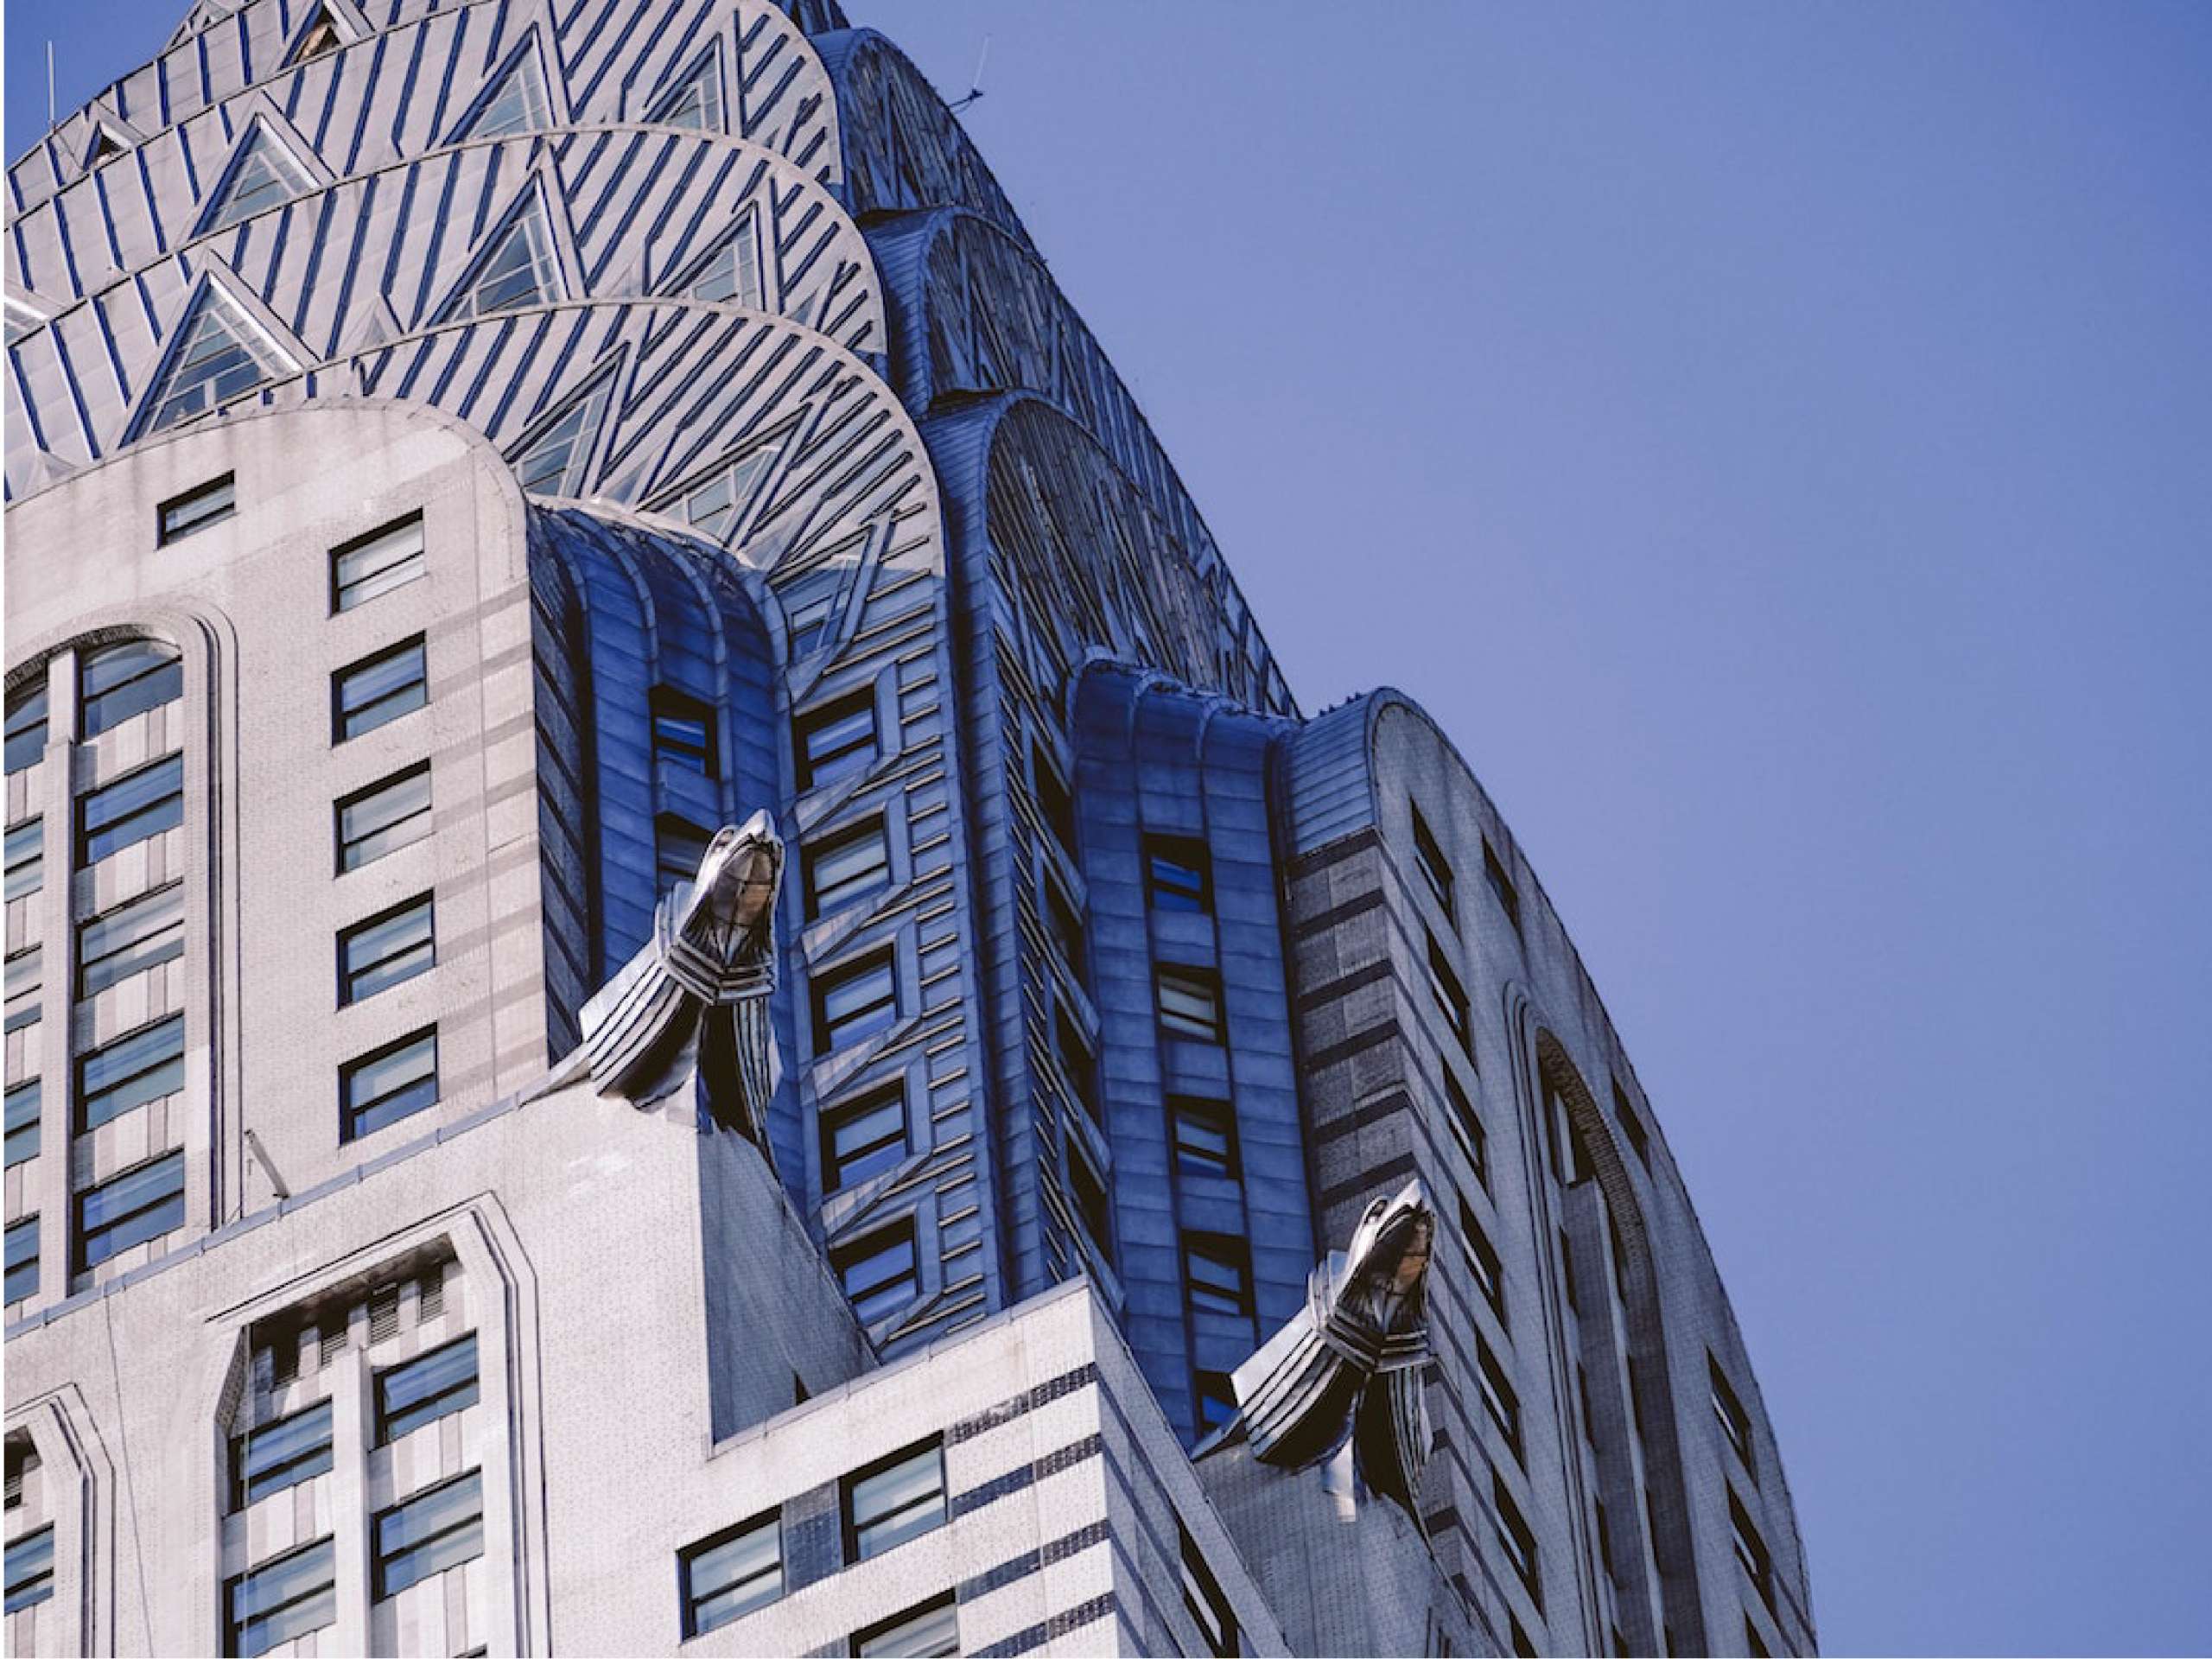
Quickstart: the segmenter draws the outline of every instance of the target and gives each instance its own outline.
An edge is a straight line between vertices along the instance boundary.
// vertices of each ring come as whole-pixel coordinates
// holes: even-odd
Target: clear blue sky
[[[990,35],[987,96],[968,118],[1002,181],[1177,459],[1309,709],[1382,681],[1418,696],[1449,728],[1510,817],[1584,950],[1693,1186],[1780,1432],[1831,1653],[2212,1651],[2212,10],[2198,4],[1578,7],[1038,5],[1024,0],[849,0],[954,94]],[[184,2],[8,0],[8,147],[18,153],[42,124],[41,40],[60,40],[64,107],[160,45]]]

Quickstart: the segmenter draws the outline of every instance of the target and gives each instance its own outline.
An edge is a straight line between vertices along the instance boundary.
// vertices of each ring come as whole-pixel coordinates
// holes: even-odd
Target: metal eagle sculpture
[[[583,1046],[559,1069],[556,1082],[588,1072],[598,1093],[648,1106],[671,1093],[696,1066],[713,1089],[715,1116],[746,1135],[768,1156],[767,1111],[777,1078],[769,1005],[775,976],[774,914],[785,852],[764,810],[740,826],[721,828],[710,841],[694,879],[677,883],[656,906],[653,936],[582,1008]]]
[[[1224,1446],[1243,1438],[1260,1462],[1297,1469],[1323,1462],[1351,1443],[1354,1462],[1369,1488],[1396,1500],[1421,1524],[1419,1495],[1429,1440],[1421,1371],[1429,1355],[1424,1287],[1435,1224],[1420,1181],[1370,1203],[1344,1252],[1332,1252],[1311,1272],[1306,1305],[1232,1375],[1239,1413],[1216,1441]]]

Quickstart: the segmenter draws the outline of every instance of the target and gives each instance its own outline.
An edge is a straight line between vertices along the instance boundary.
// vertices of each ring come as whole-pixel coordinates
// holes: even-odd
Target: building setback
[[[1813,1653],[1809,1584],[1778,1452],[1724,1290],[1651,1107],[1543,888],[1459,752],[1414,702],[1386,690],[1305,717],[1177,473],[960,125],[894,45],[819,1],[200,1],[162,53],[65,120],[9,170],[6,785],[7,1635],[14,1653]],[[781,870],[765,959],[728,998],[701,975],[732,830],[765,809]]]

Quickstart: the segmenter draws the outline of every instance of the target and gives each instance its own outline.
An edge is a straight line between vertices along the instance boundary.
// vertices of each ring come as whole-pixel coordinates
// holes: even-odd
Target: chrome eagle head
[[[710,841],[675,930],[687,945],[728,966],[767,949],[785,854],[768,813],[762,809],[738,826],[721,828]]]
[[[1382,1335],[1408,1332],[1421,1325],[1425,1311],[1425,1281],[1434,1232],[1434,1219],[1418,1178],[1392,1195],[1377,1198],[1368,1205],[1349,1243],[1338,1296]]]

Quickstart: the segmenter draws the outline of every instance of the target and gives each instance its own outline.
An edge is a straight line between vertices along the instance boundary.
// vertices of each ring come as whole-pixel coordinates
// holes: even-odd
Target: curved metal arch
[[[1092,434],[1039,395],[1017,392],[938,417],[925,429],[944,484],[960,556],[984,581],[998,581],[1003,599],[1027,620],[1021,633],[1033,683],[1057,705],[1094,648],[1157,668],[1196,690],[1223,692],[1262,711],[1270,709],[1271,661],[1253,662],[1235,637],[1219,583],[1200,570],[1166,524]]]
[[[427,149],[504,60],[504,54],[474,51],[475,33],[509,41],[534,20],[546,29],[559,73],[575,99],[569,125],[634,120],[686,51],[696,51],[701,30],[655,29],[653,13],[675,10],[674,0],[592,0],[562,15],[524,0],[475,0],[458,7],[429,0],[397,0],[384,29],[298,64],[284,63],[297,29],[318,0],[251,0],[214,26],[229,38],[211,51],[202,31],[186,37],[94,97],[9,168],[10,206],[16,216],[90,177],[85,151],[94,130],[134,111],[158,114],[158,124],[143,129],[146,143],[224,126],[229,103],[255,91],[281,92],[280,104],[336,103],[372,84],[391,118],[334,123],[334,130],[377,141],[407,134],[415,149]],[[734,135],[775,148],[827,185],[843,176],[836,99],[828,73],[804,33],[770,0],[714,0],[732,54]],[[449,34],[445,60],[431,55],[428,73],[471,75],[468,90],[447,98],[401,99],[397,81],[382,84],[378,58],[414,56],[414,48],[387,44],[416,30],[425,39]],[[358,171],[358,155],[334,172]],[[470,48],[470,68],[459,65],[462,48]],[[410,153],[404,139],[394,155]]]
[[[946,207],[872,228],[868,234],[887,289],[899,295],[891,343],[894,382],[918,415],[956,396],[1028,391],[1052,402],[1091,434],[1174,531],[1196,568],[1217,584],[1225,626],[1237,638],[1238,648],[1263,664],[1271,658],[1254,617],[1194,500],[1118,372],[1033,248],[993,221],[963,207]],[[1275,713],[1295,711],[1286,684],[1264,705]]]
[[[1026,246],[1031,244],[1026,228],[981,154],[929,82],[893,42],[872,29],[859,27],[817,35],[812,41],[834,86],[840,107],[846,190],[856,217],[912,212],[947,205],[963,206],[1003,227]]]

